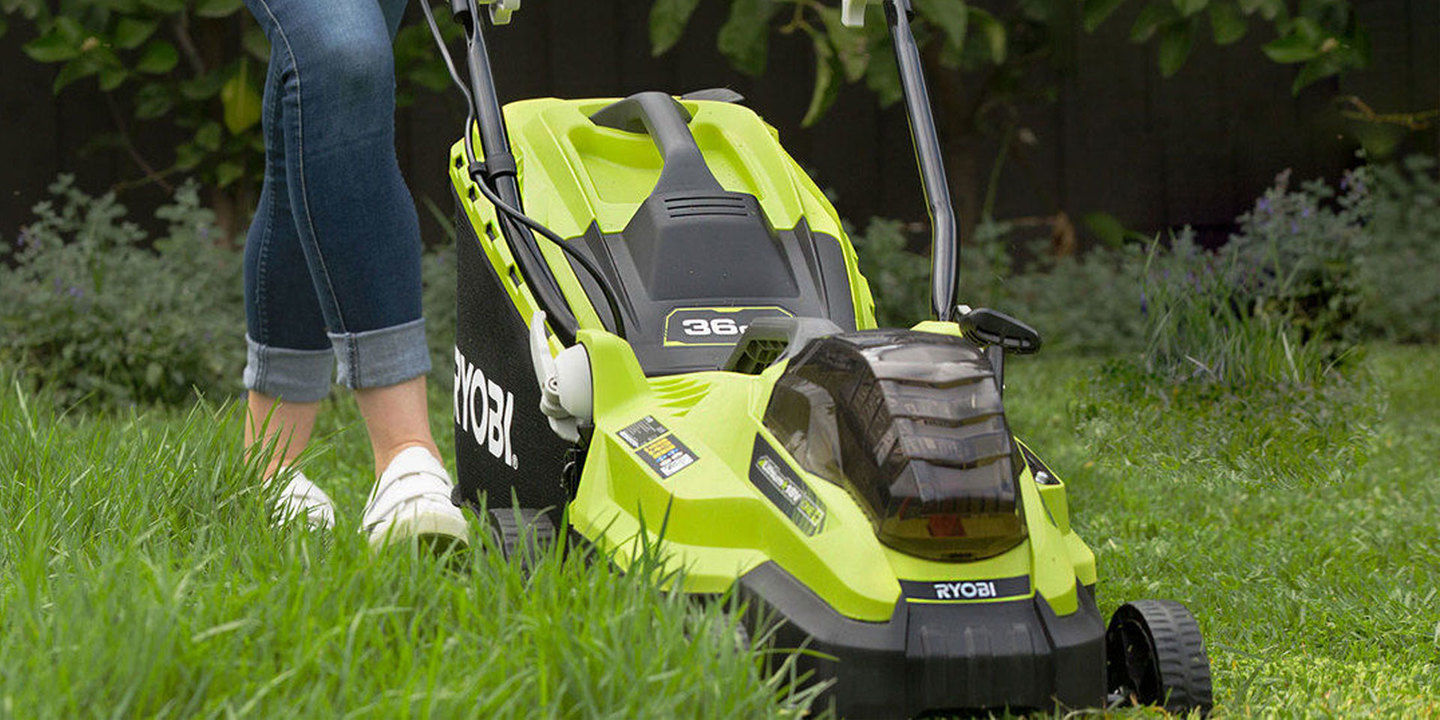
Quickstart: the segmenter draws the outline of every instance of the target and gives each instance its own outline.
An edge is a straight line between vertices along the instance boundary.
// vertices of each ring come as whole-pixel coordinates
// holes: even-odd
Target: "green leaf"
[[[174,104],[173,96],[165,85],[155,82],[151,82],[141,87],[134,96],[135,118],[143,120],[154,119],[163,116],[171,110]]]
[[[1008,35],[1004,25],[991,14],[978,8],[970,8],[969,14],[971,23],[986,41],[989,52],[990,58],[995,65],[1003,64],[1007,55]]]
[[[1215,43],[1219,45],[1228,45],[1237,42],[1243,38],[1247,32],[1248,26],[1246,21],[1236,6],[1228,2],[1213,2],[1209,7],[1209,17]]]
[[[1179,18],[1179,16],[1172,4],[1155,2],[1142,9],[1131,28],[1130,41],[1137,43],[1148,42],[1162,26]]]
[[[155,31],[159,25],[159,20],[141,20],[130,17],[123,17],[118,22],[112,36],[113,44],[121,49],[130,50],[140,47]]]
[[[1328,77],[1339,74],[1343,69],[1340,63],[1328,56],[1322,56],[1306,63],[1300,70],[1292,84],[1292,94],[1297,95],[1306,87]]]
[[[1125,0],[1084,0],[1082,10],[1083,26],[1087,32],[1092,32],[1102,24]]]
[[[738,71],[756,77],[764,72],[768,54],[770,20],[780,7],[772,0],[733,0],[728,20],[721,26],[716,45]]]
[[[897,62],[892,53],[877,53],[871,60],[867,67],[865,79],[867,88],[876,94],[881,108],[888,108],[903,99],[903,90],[899,77]]]
[[[843,23],[841,12],[837,8],[821,7],[816,9],[821,17],[830,40],[848,82],[857,82],[865,76],[870,60],[869,41],[862,29],[847,27]]]
[[[838,60],[826,34],[806,25],[804,29],[812,39],[816,64],[816,76],[809,107],[802,121],[802,127],[811,127],[831,107],[837,97],[840,84],[837,78]]]
[[[231,134],[238,135],[260,122],[262,98],[250,78],[250,61],[243,57],[238,64],[234,74],[221,89],[220,96],[223,108],[223,117],[225,126]]]
[[[46,63],[61,62],[74,59],[80,55],[80,44],[78,40],[70,37],[60,29],[58,23],[47,32],[23,46],[24,52],[33,60]]]
[[[0,15],[0,37],[4,36],[8,30],[8,21],[6,17]]]
[[[197,101],[209,99],[218,95],[229,76],[220,69],[213,69],[202,75],[182,81],[179,86],[182,97],[188,100]]]
[[[214,121],[208,121],[202,125],[196,132],[194,138],[194,143],[201,149],[212,152],[218,150],[221,144],[222,137],[220,124]]]
[[[679,41],[693,13],[698,6],[700,0],[654,0],[649,17],[649,29],[652,55],[657,56],[664,54]]]
[[[142,0],[142,4],[159,12],[165,14],[173,14],[178,13],[185,9],[185,0]]]
[[[1049,25],[1066,10],[1064,6],[1073,4],[1073,0],[1017,0],[1016,4],[1019,8],[1024,19],[1038,24]]]
[[[152,74],[164,74],[172,70],[178,62],[179,57],[176,49],[169,41],[158,40],[147,43],[134,67],[137,72]]]
[[[99,87],[102,91],[109,92],[118,88],[129,77],[129,73],[122,67],[116,66],[111,67],[107,67],[99,71],[98,78]]]
[[[1262,51],[1274,62],[1285,64],[1307,62],[1319,56],[1319,50],[1318,46],[1299,33],[1292,32],[1262,46]]]
[[[65,87],[79,80],[99,72],[101,66],[92,58],[80,57],[66,63],[57,74],[56,78],[52,86],[52,91],[57,94]]]
[[[268,39],[260,28],[253,24],[248,24],[242,38],[242,47],[254,58],[262,62],[268,61],[270,54],[270,47]]]
[[[1205,9],[1206,5],[1211,0],[1172,0],[1173,4],[1182,17],[1190,17]]]
[[[1099,239],[1106,245],[1113,248],[1118,248],[1122,246],[1127,235],[1127,230],[1118,218],[1109,213],[1101,212],[1093,212],[1082,216],[1082,223]]]
[[[196,167],[204,160],[206,153],[200,148],[193,143],[184,143],[176,147],[176,155],[175,166],[178,170],[185,171],[190,170]]]
[[[1284,0],[1237,0],[1238,5],[1243,14],[1248,16],[1259,12],[1264,19],[1271,21],[1286,12]]]
[[[207,18],[222,18],[230,16],[239,10],[243,5],[243,0],[196,0],[195,7],[196,15]]]
[[[1170,77],[1176,74],[1183,66],[1193,47],[1195,23],[1191,21],[1179,21],[1166,26],[1161,35],[1158,47],[1159,66],[1163,77]]]
[[[940,28],[948,43],[958,50],[963,49],[965,42],[969,20],[969,9],[963,0],[914,0],[915,9],[929,21]]]
[[[243,176],[244,172],[243,166],[237,162],[231,161],[227,161],[219,164],[215,169],[216,181],[219,186],[223,188],[230,185]]]

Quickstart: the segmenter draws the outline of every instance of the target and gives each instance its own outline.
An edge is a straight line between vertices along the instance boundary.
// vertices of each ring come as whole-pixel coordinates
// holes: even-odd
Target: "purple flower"
[[[1298,223],[1294,221],[1290,221],[1290,233],[1298,233]]]
[[[20,248],[25,247],[30,239],[30,233],[28,228],[21,228],[16,241],[16,246]]]
[[[1143,286],[1141,289],[1141,296],[1140,309],[1142,316],[1148,317],[1148,298]]]
[[[1312,208],[1307,206],[1303,209],[1301,213],[1301,217],[1306,218],[1310,217],[1312,213]]]
[[[85,293],[79,286],[70,286],[66,292],[71,298],[82,298]]]
[[[1271,205],[1269,197],[1261,197],[1257,202],[1256,206],[1258,211],[1264,213],[1269,213],[1271,210]]]

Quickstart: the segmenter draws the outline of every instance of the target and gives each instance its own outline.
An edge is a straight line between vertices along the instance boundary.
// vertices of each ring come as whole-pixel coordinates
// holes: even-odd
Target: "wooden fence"
[[[1301,177],[1333,176],[1354,162],[1354,144],[1342,137],[1332,108],[1336,93],[1355,93],[1382,110],[1419,110],[1440,106],[1440,3],[1435,0],[1358,0],[1362,20],[1372,32],[1374,67],[1290,96],[1293,69],[1272,64],[1260,53],[1260,27],[1237,47],[1217,49],[1205,38],[1177,77],[1160,79],[1151,49],[1128,44],[1126,18],[1113,19],[1094,35],[1076,34],[1074,71],[1057,79],[1058,101],[1029,111],[1022,122],[1037,140],[1000,175],[998,217],[1109,211],[1131,227],[1148,230],[1187,224],[1220,238],[1236,216],[1286,167]],[[862,87],[846,87],[834,109],[815,128],[799,129],[813,79],[807,40],[780,37],[772,46],[769,71],[762,79],[745,78],[732,71],[714,49],[714,30],[723,18],[725,3],[705,1],[682,43],[661,59],[650,57],[646,24],[649,3],[643,0],[532,0],[511,26],[490,32],[502,96],[619,96],[646,89],[688,90],[714,86],[735,87],[779,129],[788,148],[836,197],[842,215],[857,221],[872,216],[924,219],[904,118],[898,107],[883,111]],[[112,127],[104,96],[92,89],[72,90],[55,99],[49,91],[55,68],[31,63],[20,51],[21,34],[14,28],[0,43],[0,178],[0,232],[14,232],[58,172],[74,172],[87,189],[101,190],[139,173],[123,152],[86,150],[88,140]],[[416,196],[449,208],[442,160],[459,123],[455,104],[444,97],[423,97],[398,116],[400,160]],[[140,151],[164,161],[174,140],[155,128],[132,128]],[[126,202],[141,211],[163,197],[154,187],[127,191]],[[989,169],[997,151],[994,142],[975,147],[975,162]]]

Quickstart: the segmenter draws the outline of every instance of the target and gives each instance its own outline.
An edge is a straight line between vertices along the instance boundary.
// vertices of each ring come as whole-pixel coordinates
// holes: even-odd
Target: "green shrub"
[[[191,400],[196,389],[206,393],[236,391],[244,358],[241,262],[237,253],[215,247],[214,214],[200,206],[195,184],[182,185],[171,203],[157,211],[156,217],[168,226],[165,235],[152,239],[134,223],[125,220],[127,210],[110,194],[93,198],[75,187],[71,176],[61,176],[49,189],[54,198],[35,206],[36,220],[0,250],[0,362],[20,369],[21,375],[46,388],[61,402],[114,406],[128,404],[173,404]]]
[[[1435,161],[1427,156],[1414,156],[1398,166],[1377,166],[1366,176],[1348,179],[1350,183],[1370,181],[1373,208],[1367,229],[1358,242],[1355,262],[1360,287],[1359,322],[1366,334],[1401,342],[1440,342],[1440,283],[1435,282],[1440,269],[1440,182],[1437,178]],[[1363,184],[1358,191],[1365,192]]]
[[[1249,211],[1239,217],[1240,230],[1225,248],[1231,264],[1225,283],[1240,301],[1253,305],[1256,313],[1287,318],[1301,338],[1334,348],[1352,345],[1361,335],[1356,315],[1360,302],[1357,262],[1371,203],[1364,180],[1369,170],[1363,168],[1345,174],[1339,194],[1322,180],[1307,181],[1297,190],[1291,188],[1290,171],[1283,171]]]
[[[1014,242],[1009,224],[987,222],[979,225],[973,236],[962,241],[960,299],[973,307],[991,307],[1015,316],[1040,331],[1048,349],[1070,352],[1109,353],[1138,350],[1143,333],[1143,319],[1140,312],[1139,269],[1144,260],[1136,249],[1096,251],[1083,256],[1041,260],[1024,272],[1014,273],[1011,252]],[[908,250],[908,240],[899,221],[875,218],[855,240],[862,272],[869,281],[876,301],[877,322],[882,326],[907,327],[930,316],[930,270],[928,257]]]
[[[855,235],[860,270],[869,283],[875,302],[876,322],[882,327],[909,327],[930,316],[930,274],[928,258],[907,250],[908,240],[900,221],[873,217],[863,234]]]
[[[1353,346],[1340,350],[1318,335],[1303,333],[1303,318],[1291,305],[1273,302],[1286,294],[1266,282],[1248,286],[1238,283],[1252,268],[1245,265],[1252,252],[1262,252],[1273,259],[1284,254],[1274,241],[1264,246],[1233,243],[1215,254],[1196,246],[1192,233],[1186,228],[1166,247],[1154,242],[1141,277],[1147,335],[1143,362],[1145,370],[1164,383],[1194,380],[1225,386],[1313,386],[1324,380]],[[1282,278],[1295,273],[1299,259],[1276,265],[1277,275]]]
[[[1139,281],[1144,259],[1137,245],[1129,245],[1118,249],[1098,249],[1087,253],[1044,260],[1038,266],[1008,279],[1002,296],[1003,310],[1010,310],[1040,331],[1049,350],[1085,354],[1133,353],[1141,347],[1145,331],[1145,317],[1142,312],[1143,298]]]

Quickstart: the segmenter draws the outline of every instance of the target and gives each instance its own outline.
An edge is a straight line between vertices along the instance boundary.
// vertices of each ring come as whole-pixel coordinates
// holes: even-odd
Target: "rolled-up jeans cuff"
[[[317,402],[328,394],[335,362],[332,350],[296,350],[263,345],[247,335],[247,364],[242,378],[247,389],[287,401],[304,403]]]
[[[352,389],[358,389],[391,386],[424,375],[431,370],[431,360],[426,339],[425,322],[422,318],[414,321],[376,330],[357,333],[329,333],[337,359],[338,375],[337,382]]]

